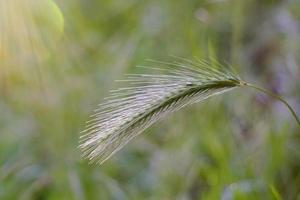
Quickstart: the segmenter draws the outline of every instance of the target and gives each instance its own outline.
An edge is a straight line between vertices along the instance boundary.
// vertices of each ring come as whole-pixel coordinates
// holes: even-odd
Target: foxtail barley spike
[[[126,79],[121,81],[128,82],[129,86],[112,91],[109,97],[99,107],[92,116],[91,120],[87,122],[87,126],[81,137],[80,146],[83,152],[83,156],[87,158],[92,162],[96,162],[101,164],[130,141],[150,126],[165,116],[186,106],[194,103],[202,101],[212,96],[226,92],[239,86],[245,86],[250,87],[265,93],[283,102],[294,116],[300,127],[300,122],[295,112],[287,102],[279,96],[264,89],[243,81],[239,76],[216,61],[209,62],[204,60],[192,61],[185,59],[177,58],[176,61],[170,62],[151,61],[158,66],[150,69],[161,72],[158,74],[129,74]]]
[[[223,68],[212,68],[209,62],[203,60],[195,62],[183,59],[181,60],[169,63],[165,62],[151,61],[160,67],[151,69],[161,72],[168,72],[165,74],[131,74],[123,81],[128,82],[130,86],[112,91],[111,94],[104,103],[100,104],[92,118],[87,124],[84,134],[81,138],[80,146],[83,152],[83,156],[87,158],[92,162],[102,163],[128,143],[128,142],[154,123],[168,114],[178,110],[187,105],[195,103],[206,99],[212,96],[226,92],[242,84],[242,80],[232,72]],[[222,66],[217,62],[218,66]]]

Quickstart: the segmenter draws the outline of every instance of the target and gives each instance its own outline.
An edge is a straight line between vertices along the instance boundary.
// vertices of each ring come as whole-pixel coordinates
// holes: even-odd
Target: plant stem
[[[243,82],[242,85],[250,87],[260,91],[281,101],[281,102],[285,104],[290,111],[297,122],[300,127],[300,121],[296,113],[293,109],[288,103],[287,101],[286,101],[281,97],[269,91],[262,88],[246,82]]]

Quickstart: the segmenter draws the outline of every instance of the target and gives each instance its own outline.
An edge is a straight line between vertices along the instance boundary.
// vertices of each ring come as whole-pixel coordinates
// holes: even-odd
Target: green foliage
[[[77,200],[86,199],[220,199],[226,191],[238,199],[298,199],[300,192],[299,166],[300,160],[300,144],[299,129],[292,117],[281,103],[262,94],[250,90],[238,89],[221,97],[217,96],[203,103],[187,107],[156,124],[101,166],[89,164],[80,158],[81,152],[77,147],[79,138],[89,115],[99,102],[108,95],[109,90],[118,87],[112,80],[120,79],[127,73],[146,73],[144,68],[134,68],[148,58],[163,60],[170,54],[190,58],[195,57],[209,59],[216,56],[221,61],[227,60],[239,74],[247,80],[256,82],[288,100],[299,114],[299,62],[299,29],[298,25],[300,5],[299,1],[279,1],[229,0],[225,1],[197,0],[182,1],[178,0],[153,1],[123,0],[98,1],[70,0],[55,1],[64,16],[64,31],[60,40],[53,39],[48,55],[42,59],[18,59],[18,44],[30,45],[25,29],[9,22],[3,27],[4,16],[23,16],[20,8],[8,7],[21,0],[10,1],[0,1],[0,136],[0,199],[73,199]],[[23,47],[22,51],[31,56],[39,52]],[[24,30],[15,35],[13,30]],[[22,25],[25,18],[19,18]],[[238,189],[229,190],[232,185]],[[7,50],[10,43],[15,45]],[[17,35],[18,39],[11,41]]]

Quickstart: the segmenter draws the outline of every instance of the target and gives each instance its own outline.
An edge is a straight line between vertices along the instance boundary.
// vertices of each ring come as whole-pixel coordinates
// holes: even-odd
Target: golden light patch
[[[30,62],[37,59],[43,59],[47,57],[55,46],[63,33],[64,25],[64,18],[58,6],[51,0],[41,0],[37,1],[33,0],[0,0],[0,58],[2,62],[16,63],[23,62]]]

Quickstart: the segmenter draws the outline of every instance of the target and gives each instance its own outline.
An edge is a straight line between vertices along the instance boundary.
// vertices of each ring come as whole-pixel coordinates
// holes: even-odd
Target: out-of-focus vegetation
[[[113,80],[122,78],[123,74],[143,70],[134,68],[148,58],[163,60],[169,59],[168,54],[191,58],[218,58],[231,64],[246,79],[259,84],[283,96],[300,114],[300,0],[164,0],[112,0],[108,1],[84,0],[63,0],[59,1],[45,0],[0,0],[0,199],[80,199],[179,199],[183,200],[194,199],[300,199],[300,133],[299,128],[287,109],[280,102],[251,90],[240,89],[230,93],[187,108],[156,124],[101,166],[93,165],[82,159],[78,145],[78,139],[88,117],[109,91],[117,86]]]

